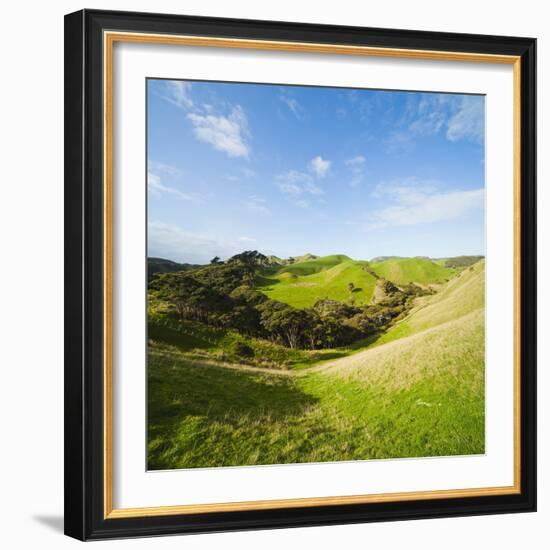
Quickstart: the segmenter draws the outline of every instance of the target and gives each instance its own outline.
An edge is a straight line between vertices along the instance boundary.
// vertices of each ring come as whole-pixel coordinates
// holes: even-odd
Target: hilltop
[[[368,261],[355,261],[344,255],[332,255],[296,263],[278,268],[263,270],[257,278],[255,287],[272,299],[283,302],[297,308],[312,307],[317,300],[327,298],[344,302],[352,301],[356,304],[367,304],[371,301],[376,283],[376,278],[368,269]]]
[[[445,282],[456,273],[456,270],[437,263],[426,257],[402,258],[393,257],[393,258],[370,262],[371,269],[378,275],[398,285],[408,284],[412,282],[425,285]]]
[[[454,365],[461,361],[461,357],[469,354],[470,359],[475,358],[479,363],[483,363],[484,349],[485,262],[480,261],[450,280],[437,294],[419,298],[407,318],[396,324],[378,338],[368,350],[345,360],[339,362],[335,370],[347,376],[353,373],[361,377],[373,375],[372,369],[389,377],[391,365],[402,367],[406,365],[433,365],[434,371],[439,364]],[[407,376],[411,373],[403,371],[400,376]]]
[[[377,302],[382,281],[388,281],[400,287],[412,283],[426,286],[444,283],[456,274],[459,270],[440,265],[426,257],[405,258],[395,257],[379,258],[375,261],[355,260],[346,255],[336,254],[281,266],[271,266],[262,270],[256,280],[256,287],[270,298],[286,303],[297,308],[311,307],[317,300],[326,298],[360,305]]]

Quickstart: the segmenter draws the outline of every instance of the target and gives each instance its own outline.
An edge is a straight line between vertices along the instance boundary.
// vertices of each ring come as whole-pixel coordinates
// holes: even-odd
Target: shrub
[[[232,347],[232,352],[236,355],[242,357],[254,357],[254,351],[252,347],[241,341],[236,341]]]

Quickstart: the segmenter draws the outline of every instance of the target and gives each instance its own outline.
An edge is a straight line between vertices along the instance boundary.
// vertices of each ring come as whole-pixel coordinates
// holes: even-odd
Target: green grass
[[[475,311],[484,309],[485,293],[485,265],[483,260],[464,270],[450,280],[437,294],[417,299],[416,304],[407,318],[393,326],[384,334],[379,337],[373,345],[379,346],[459,318]]]
[[[239,335],[194,324],[185,325],[185,333],[174,327],[155,324],[160,305],[152,304],[148,354],[148,463],[150,469],[183,468],[290,463],[477,454],[484,453],[484,265],[481,261],[452,278],[437,294],[420,298],[409,316],[383,335],[344,349],[321,352],[292,351],[260,340],[245,339],[258,355],[281,354],[288,370],[275,367],[261,372],[247,370],[247,365],[226,368],[207,360],[211,357],[237,360],[230,356],[233,342]],[[312,369],[303,368],[329,360]]]
[[[294,274],[301,276],[310,275],[333,267],[343,262],[352,261],[347,255],[330,255],[328,256],[321,257],[314,259],[296,263],[284,266],[275,270],[274,270],[277,274],[281,274],[285,273]]]
[[[256,285],[259,290],[271,298],[288,304],[297,308],[304,308],[313,306],[317,300],[326,298],[346,302],[353,302],[357,304],[366,304],[370,303],[376,283],[376,278],[365,269],[369,262],[351,260],[348,256],[335,255],[321,258],[284,267],[277,270],[266,270],[257,280]],[[355,286],[351,293],[348,287],[349,282]]]
[[[148,327],[148,339],[154,342],[166,344],[175,348],[189,359],[206,359],[215,361],[234,362],[263,368],[286,369],[304,366],[315,362],[315,357],[302,350],[294,350],[263,340],[243,336],[234,331],[216,329],[197,322],[154,319],[149,318]],[[253,350],[253,355],[249,357],[243,357],[235,353],[235,345],[239,342],[244,343]]]
[[[378,275],[398,285],[403,285],[412,282],[423,284],[441,283],[451,278],[455,272],[455,270],[447,268],[439,263],[428,259],[420,258],[394,258],[370,264],[371,269]]]
[[[207,360],[239,363],[251,366],[281,370],[301,370],[336,359],[349,356],[369,346],[377,339],[378,335],[369,337],[349,345],[333,349],[313,350],[303,350],[287,348],[262,339],[246,337],[234,331],[218,329],[193,321],[179,321],[160,317],[150,313],[148,321],[148,339],[152,342],[170,347],[189,360]],[[235,345],[238,342],[246,343],[255,353],[250,357],[241,357],[235,353]]]
[[[149,469],[158,469],[355,460],[378,458],[475,454],[484,453],[483,368],[462,354],[444,357],[428,372],[396,387],[393,380],[378,380],[374,383],[358,378],[320,373],[312,373],[299,377],[255,373],[194,364],[183,357],[162,354],[151,349],[149,358]]]

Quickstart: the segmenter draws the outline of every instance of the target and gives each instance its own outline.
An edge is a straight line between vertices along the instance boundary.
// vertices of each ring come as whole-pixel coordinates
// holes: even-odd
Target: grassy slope
[[[231,330],[218,329],[193,321],[185,321],[181,322],[159,317],[149,312],[148,327],[148,339],[156,345],[164,345],[171,355],[175,350],[179,353],[182,359],[224,361],[277,370],[301,370],[339,358],[346,357],[363,349],[371,343],[372,336],[349,345],[333,349],[311,350],[290,349],[263,339],[247,337]],[[241,342],[252,348],[254,355],[250,357],[242,357],[235,354],[235,346],[236,342]]]
[[[353,460],[376,458],[477,454],[484,452],[483,368],[469,356],[482,346],[481,333],[477,330],[477,337],[469,343],[469,349],[456,355],[453,347],[448,348],[447,355],[434,364],[432,355],[441,351],[440,344],[449,345],[448,340],[431,342],[426,355],[414,359],[427,361],[405,377],[394,370],[391,378],[346,377],[315,373],[300,377],[289,377],[203,366],[153,353],[149,357],[149,468],[156,469]],[[393,356],[392,368],[399,369],[410,356]],[[459,332],[459,336],[470,337],[469,333]]]
[[[484,323],[483,294],[484,266],[482,262],[451,281],[440,294],[423,299],[410,317],[395,328],[407,326],[408,336],[368,350],[302,376],[289,376],[233,370],[193,363],[182,354],[163,353],[163,345],[149,347],[149,467],[153,469],[349,460],[376,458],[476,454],[484,452]]]
[[[466,269],[453,278],[435,295],[417,299],[417,304],[408,317],[393,327],[386,333],[376,340],[375,345],[381,345],[461,317],[465,315],[484,308],[485,272],[485,264],[483,260],[471,267]]]
[[[367,262],[355,261],[344,255],[335,255],[322,257],[315,260],[294,264],[275,270],[267,270],[257,281],[257,288],[273,299],[286,303],[294,307],[303,308],[312,306],[318,299],[327,298],[342,301],[348,301],[353,298],[354,302],[358,304],[370,303],[376,282],[372,275],[363,269]],[[348,289],[348,283],[353,283],[355,288],[351,294]]]
[[[423,284],[440,283],[450,278],[455,272],[455,270],[446,268],[439,264],[430,260],[421,258],[394,258],[378,262],[373,262],[369,265],[373,271],[380,276],[398,285],[406,284],[412,282]]]

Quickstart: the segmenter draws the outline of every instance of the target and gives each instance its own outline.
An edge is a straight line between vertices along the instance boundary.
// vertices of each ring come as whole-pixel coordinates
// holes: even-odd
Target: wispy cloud
[[[151,172],[164,174],[168,176],[180,176],[184,173],[181,169],[172,165],[153,160],[148,160],[148,167]]]
[[[242,236],[237,239],[241,242],[246,243],[251,243],[251,244],[256,242],[258,241],[254,238],[246,236]]]
[[[352,176],[350,183],[351,187],[356,187],[361,184],[364,178],[365,174],[366,162],[366,158],[362,155],[358,155],[356,156],[345,160],[345,165],[351,170]]]
[[[327,174],[330,169],[331,165],[331,161],[324,159],[320,156],[317,156],[310,161],[310,167],[317,177],[322,178]]]
[[[148,223],[148,256],[153,257],[161,257],[181,262],[201,264],[207,264],[215,255],[224,259],[242,251],[244,245],[242,241],[234,241],[212,238],[202,234],[187,231],[175,225],[155,221]]]
[[[389,138],[390,144],[401,146],[410,150],[414,145],[414,137],[435,135],[443,132],[448,140],[453,141],[464,139],[480,143],[484,135],[484,98],[480,96],[475,96],[444,94],[416,94],[409,96],[406,110],[400,122],[401,129],[393,130]]]
[[[246,168],[240,169],[238,173],[227,174],[223,177],[230,181],[237,182],[241,181],[244,179],[249,179],[254,177],[257,175],[255,171],[245,167]]]
[[[440,191],[436,185],[423,183],[413,178],[399,182],[378,184],[373,195],[377,198],[383,197],[390,205],[370,213],[365,226],[368,229],[380,228],[392,226],[403,226],[432,223],[442,221],[456,220],[471,211],[482,209],[484,205],[485,192],[483,188],[470,190],[454,190]]]
[[[281,191],[289,195],[297,196],[310,194],[311,195],[321,195],[325,192],[320,187],[315,184],[311,175],[307,173],[294,170],[289,171],[276,176],[276,183]]]
[[[356,156],[345,160],[345,164],[353,169],[359,169],[363,167],[366,161],[366,158],[362,155],[358,155]]]
[[[484,117],[484,104],[482,98],[475,96],[464,96],[461,100],[458,110],[452,115],[448,122],[446,135],[449,140],[456,141],[463,138],[481,142],[484,136],[484,128],[485,124]]]
[[[216,106],[211,103],[198,103],[191,98],[192,84],[184,81],[167,81],[163,98],[181,109],[187,113],[186,118],[192,123],[194,134],[197,139],[212,146],[217,150],[225,153],[230,157],[248,158],[250,153],[249,139],[250,135],[247,116],[243,108],[239,105],[222,105]]]
[[[164,99],[182,109],[186,110],[194,108],[194,103],[190,97],[191,87],[191,83],[184,81],[166,81],[165,92],[163,95]]]
[[[298,120],[302,119],[305,113],[305,111],[301,104],[293,97],[283,87],[279,96],[280,101],[285,105]]]
[[[251,195],[242,201],[242,203],[248,211],[257,214],[267,215],[271,215],[271,211],[267,205],[267,201],[263,198],[255,195]]]
[[[176,188],[163,184],[159,175],[148,171],[147,178],[147,183],[149,195],[153,197],[158,198],[165,194],[169,194],[183,200],[195,202],[202,202],[202,198],[200,194],[194,193],[186,193]]]
[[[242,108],[237,105],[232,110],[228,116],[218,115],[202,115],[194,113],[190,113],[187,117],[191,122],[194,128],[195,135],[199,140],[210,144],[216,149],[224,152],[231,157],[241,157],[248,158],[249,154],[249,147],[246,141],[245,137],[248,133],[248,125],[246,116]]]

